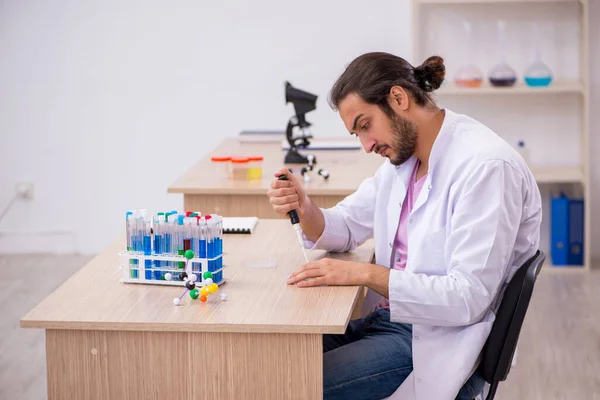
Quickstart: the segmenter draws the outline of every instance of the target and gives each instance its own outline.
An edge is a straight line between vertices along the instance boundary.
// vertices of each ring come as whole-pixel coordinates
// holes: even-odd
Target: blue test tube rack
[[[185,282],[179,279],[179,275],[185,271],[176,265],[189,261],[183,256],[150,255],[136,254],[129,251],[123,251],[118,254],[129,261],[121,267],[125,271],[120,282],[127,283],[136,283],[160,285],[185,286]],[[197,282],[202,282],[202,277],[205,272],[211,272],[213,276],[213,282],[220,285],[226,282],[222,272],[227,266],[223,265],[217,268],[212,267],[213,263],[216,264],[222,262],[222,258],[225,252],[212,258],[201,258],[195,257],[189,260],[192,264],[192,273],[197,274]],[[168,261],[173,262],[174,266],[168,267],[164,266]],[[161,279],[156,279],[157,272],[160,272]],[[167,273],[171,273],[171,279],[167,280]],[[146,270],[146,265],[151,265],[151,270]],[[129,263],[130,260],[137,260],[137,263]],[[132,272],[137,272],[134,277],[132,277]],[[156,267],[157,261],[161,267]]]
[[[199,213],[180,214],[175,211],[167,213],[160,213],[153,219],[149,218],[145,209],[139,212],[127,211],[126,219],[127,249],[117,254],[127,260],[121,267],[124,271],[121,283],[132,283],[158,285],[185,286],[186,282],[179,277],[185,270],[186,262],[191,263],[191,270],[197,277],[197,282],[201,284],[205,273],[210,271],[213,283],[220,285],[226,282],[223,275],[223,271],[227,266],[223,264],[223,244],[222,217],[214,214],[202,217]],[[184,255],[186,250],[190,250],[194,253],[194,257],[188,260]]]

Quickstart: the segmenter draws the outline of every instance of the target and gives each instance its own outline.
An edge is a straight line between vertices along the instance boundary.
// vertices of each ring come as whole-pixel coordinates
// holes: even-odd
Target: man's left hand
[[[368,271],[368,264],[340,260],[328,258],[324,258],[307,263],[291,275],[287,283],[291,285],[295,284],[300,287],[309,287],[326,285],[345,286],[356,286],[365,285]]]

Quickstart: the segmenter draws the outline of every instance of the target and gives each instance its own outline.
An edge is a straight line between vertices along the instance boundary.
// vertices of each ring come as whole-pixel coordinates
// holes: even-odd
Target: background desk
[[[205,304],[185,296],[180,307],[172,305],[172,300],[183,292],[184,288],[118,283],[123,272],[118,268],[124,260],[116,254],[124,248],[124,239],[115,242],[21,319],[21,327],[46,329],[48,399],[185,399],[189,398],[240,399],[244,398],[277,399],[322,399],[322,334],[344,332],[359,295],[359,287],[333,287],[299,288],[285,284],[287,278],[304,260],[288,220],[260,220],[253,235],[224,235],[225,265],[224,277],[228,280],[219,290],[228,294],[228,301],[222,302],[213,294]],[[369,263],[374,250],[370,240],[354,252],[327,256]],[[242,266],[245,260],[269,256],[277,257],[277,267],[272,269],[255,269]],[[309,251],[310,259],[323,257],[324,251]]]
[[[184,210],[201,210],[205,213],[215,213],[227,216],[257,216],[263,218],[281,218],[273,211],[266,194],[273,179],[273,174],[284,166],[283,160],[286,153],[279,143],[240,143],[237,138],[230,138],[223,141],[217,148],[207,155],[168,188],[168,193],[184,193]],[[316,169],[311,172],[311,181],[304,184],[308,194],[320,207],[331,207],[356,190],[364,179],[373,176],[377,169],[384,161],[379,155],[367,154],[362,148],[360,150],[330,150],[300,151],[305,154],[314,153],[317,159]],[[216,179],[212,173],[213,167],[210,160],[214,155],[262,155],[264,159],[262,180],[250,181],[222,180]],[[320,167],[330,172],[330,177],[327,181],[316,173]],[[294,170],[295,175],[301,179],[300,171],[301,165],[285,165]]]

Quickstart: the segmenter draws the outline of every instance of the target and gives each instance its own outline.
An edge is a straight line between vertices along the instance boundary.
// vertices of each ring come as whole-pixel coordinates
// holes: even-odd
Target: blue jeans
[[[371,399],[380,399],[391,396],[412,371],[412,326],[408,324],[390,322],[389,310],[379,309],[362,319],[350,321],[345,335],[323,335],[324,393],[324,400],[341,399],[345,400],[356,399],[366,400]],[[464,385],[456,398],[457,400],[472,399],[483,390],[484,380],[476,372]]]

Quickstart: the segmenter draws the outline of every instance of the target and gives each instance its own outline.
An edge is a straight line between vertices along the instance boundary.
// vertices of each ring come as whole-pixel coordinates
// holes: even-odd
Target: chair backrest
[[[540,250],[523,265],[519,268],[510,281],[504,293],[490,334],[483,349],[483,355],[479,369],[482,376],[488,383],[503,381],[507,378],[516,348],[519,335],[532,294],[536,278],[546,258],[545,254]]]

